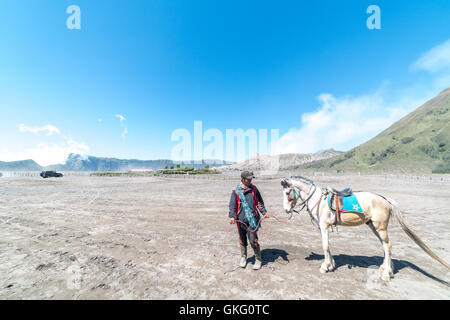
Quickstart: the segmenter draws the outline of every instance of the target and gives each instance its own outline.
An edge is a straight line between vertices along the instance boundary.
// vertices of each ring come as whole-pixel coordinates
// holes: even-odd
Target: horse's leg
[[[320,228],[322,239],[322,245],[324,253],[324,261],[321,266],[320,268],[320,272],[323,273],[330,272],[328,271],[333,271],[335,267],[335,264],[330,252],[329,247],[329,241],[328,234],[329,236],[328,228],[329,226],[323,223],[320,224]]]
[[[380,269],[382,272],[382,280],[387,281],[394,277],[391,256],[391,250],[392,246],[389,240],[388,234],[387,232],[387,228],[385,229],[378,230],[378,234],[379,233],[383,243],[383,247],[385,252],[385,255],[383,263]]]
[[[382,274],[381,278],[385,281],[389,281],[393,276],[393,270],[391,258],[391,250],[392,246],[389,240],[387,232],[387,225],[382,229],[377,228],[371,220],[366,224],[368,224],[370,228],[374,233],[383,245],[384,253],[384,261],[380,267],[380,271]]]

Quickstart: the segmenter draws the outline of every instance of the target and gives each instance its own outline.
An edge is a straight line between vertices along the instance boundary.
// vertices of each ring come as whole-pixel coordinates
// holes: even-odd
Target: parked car
[[[55,171],[42,171],[40,174],[40,175],[42,178],[57,177],[63,177],[63,174],[62,173],[58,173]]]

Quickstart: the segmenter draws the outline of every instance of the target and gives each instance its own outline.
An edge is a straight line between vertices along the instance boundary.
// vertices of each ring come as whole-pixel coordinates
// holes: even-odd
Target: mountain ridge
[[[212,167],[222,166],[224,164],[232,164],[232,162],[222,161],[222,163],[216,163],[218,160],[204,160],[200,163],[193,163],[193,161],[183,161],[179,162],[166,159],[150,160],[124,159],[89,156],[81,156],[81,155],[71,153],[64,164],[57,164],[46,166],[42,166],[30,159],[28,160],[5,162],[0,161],[0,171],[41,171],[45,170],[64,171],[109,171],[113,172],[126,171],[133,169],[152,169],[154,170],[163,169],[167,166],[177,166],[178,164],[182,167],[186,166],[197,169],[208,165]]]
[[[220,167],[216,168],[221,171],[245,170],[262,171],[269,171],[288,170],[297,165],[311,162],[320,159],[324,159],[345,153],[332,149],[328,149],[326,150],[322,150],[315,153],[309,153],[305,154],[297,153],[291,153],[275,155],[262,155],[258,154],[242,162],[230,165]]]

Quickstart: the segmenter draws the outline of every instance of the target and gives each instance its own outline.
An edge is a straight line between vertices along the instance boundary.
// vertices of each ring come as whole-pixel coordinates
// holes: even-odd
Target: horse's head
[[[297,191],[290,180],[291,179],[282,179],[281,181],[281,185],[283,188],[283,205],[284,209],[287,214],[291,214],[297,202],[298,197],[298,193]]]

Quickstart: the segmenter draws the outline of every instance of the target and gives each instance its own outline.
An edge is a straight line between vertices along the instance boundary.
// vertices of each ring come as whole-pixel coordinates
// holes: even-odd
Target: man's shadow
[[[269,249],[263,249],[261,252],[262,266],[263,266],[270,263],[278,262],[280,257],[284,262],[282,263],[285,264],[289,263],[289,260],[287,256],[289,255],[286,251],[279,249],[271,248]],[[255,258],[254,256],[248,259],[249,262],[253,263],[255,262]]]
[[[366,256],[354,256],[343,254],[335,255],[334,254],[333,258],[335,262],[335,270],[346,265],[349,270],[353,267],[369,268],[371,266],[375,266],[379,267],[383,263],[384,257],[378,256],[374,256],[370,257]],[[405,260],[392,259],[393,269],[394,274],[398,273],[402,269],[408,267],[435,281],[436,281],[448,287],[450,287],[449,283],[430,274],[416,265]],[[305,258],[305,260],[312,261],[320,261],[324,259],[324,255],[318,254],[312,252],[309,256]]]

